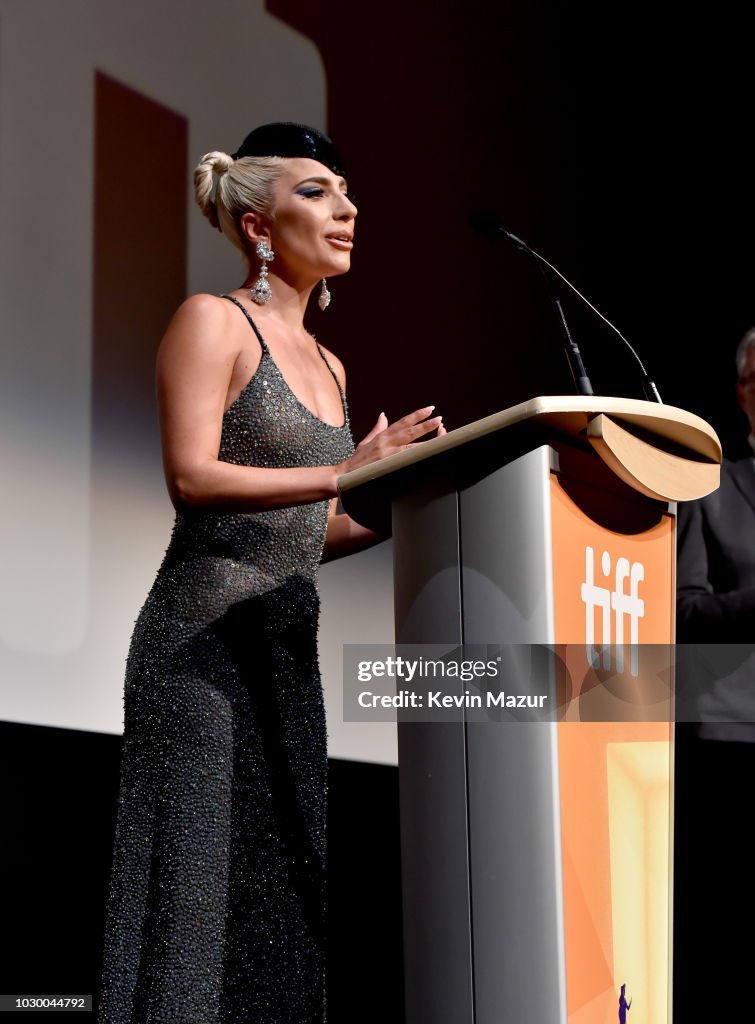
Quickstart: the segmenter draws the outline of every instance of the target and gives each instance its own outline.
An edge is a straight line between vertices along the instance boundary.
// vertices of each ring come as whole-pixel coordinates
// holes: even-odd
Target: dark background
[[[734,399],[734,350],[743,332],[755,323],[751,244],[754,223],[749,134],[753,96],[752,73],[744,11],[728,1],[698,12],[674,3],[531,0],[526,4],[440,1],[429,7],[388,0],[370,13],[341,0],[302,5],[296,0],[270,0],[269,10],[318,42],[329,79],[328,130],[342,150],[361,214],[350,280],[334,281],[327,323],[313,310],[312,324],[325,341],[325,331],[346,363],[356,434],[368,430],[383,405],[393,417],[434,401],[450,429],[539,393],[569,393],[572,385],[560,347],[559,331],[536,268],[517,250],[476,237],[467,224],[471,209],[497,208],[509,227],[555,263],[638,348],[667,403],[685,407],[711,420],[732,456],[745,451],[747,428]],[[565,307],[597,392],[642,397],[635,366],[609,331],[568,300]]]

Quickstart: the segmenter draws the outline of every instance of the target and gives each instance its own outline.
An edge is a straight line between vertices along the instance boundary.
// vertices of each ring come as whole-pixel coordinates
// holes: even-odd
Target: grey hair
[[[745,334],[740,341],[737,348],[735,357],[736,361],[737,374],[738,380],[743,377],[750,349],[755,348],[755,327],[751,327]]]
[[[212,151],[203,156],[194,171],[195,200],[213,227],[218,228],[249,259],[250,253],[248,241],[240,226],[240,217],[247,212],[255,212],[272,217],[273,197],[273,185],[282,172],[284,161],[279,157],[246,157],[236,160],[227,154],[219,151]]]

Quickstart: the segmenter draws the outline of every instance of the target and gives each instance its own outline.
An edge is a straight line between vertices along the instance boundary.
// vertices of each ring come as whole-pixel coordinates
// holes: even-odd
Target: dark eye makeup
[[[296,194],[309,198],[318,197],[325,195],[325,188],[313,185],[311,186],[305,186],[297,189]],[[345,195],[351,202],[355,202],[356,198],[354,193],[348,191],[341,193]]]

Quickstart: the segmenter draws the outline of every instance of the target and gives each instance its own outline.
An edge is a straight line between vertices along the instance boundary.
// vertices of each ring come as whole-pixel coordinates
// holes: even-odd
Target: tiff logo
[[[594,551],[591,546],[585,548],[585,580],[581,587],[581,598],[585,605],[586,623],[585,631],[587,658],[593,669],[598,667],[600,654],[596,646],[595,624],[596,610],[601,623],[601,644],[603,648],[603,668],[611,670],[611,643],[616,645],[616,673],[623,673],[624,667],[625,618],[629,618],[630,668],[632,676],[637,677],[639,673],[638,664],[639,620],[644,617],[645,605],[638,593],[640,584],[644,579],[644,565],[640,562],[630,563],[627,558],[620,557],[616,563],[613,589],[595,584]],[[609,579],[611,574],[611,555],[604,550],[601,561],[602,574],[605,579]],[[629,580],[628,593],[625,587]],[[614,625],[612,638],[612,617]]]

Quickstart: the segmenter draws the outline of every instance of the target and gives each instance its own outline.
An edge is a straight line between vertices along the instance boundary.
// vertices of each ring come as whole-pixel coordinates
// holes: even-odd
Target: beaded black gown
[[[247,514],[225,514],[197,509],[177,515],[168,549],[135,626],[127,662],[124,697],[124,731],[118,813],[106,924],[99,1024],[319,1024],[326,1020],[324,966],[325,861],[327,737],[317,653],[318,600],[317,575],[326,531],[328,501]],[[345,396],[343,426],[329,425],[310,412],[291,392],[247,310],[232,298],[247,317],[263,348],[259,368],[223,417],[219,459],[234,464],[278,467],[334,465],[354,453]]]

